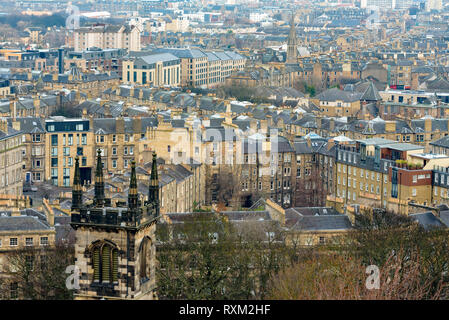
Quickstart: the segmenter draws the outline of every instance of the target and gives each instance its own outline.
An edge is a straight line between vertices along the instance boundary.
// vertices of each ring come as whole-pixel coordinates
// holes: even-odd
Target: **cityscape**
[[[227,305],[217,308],[188,304],[175,310],[178,315],[212,317],[218,313],[272,315],[276,300],[449,300],[449,0],[60,0],[0,0],[0,300],[235,300],[272,301],[273,305]]]

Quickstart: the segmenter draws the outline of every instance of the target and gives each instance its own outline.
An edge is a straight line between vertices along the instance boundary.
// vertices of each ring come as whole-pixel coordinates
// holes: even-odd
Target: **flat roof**
[[[410,90],[393,89],[389,89],[389,90],[380,91],[379,93],[383,93],[382,92],[387,94],[391,93],[402,94],[406,94],[421,95],[432,96],[435,94],[432,92],[428,91]]]
[[[51,119],[45,119],[45,122],[72,122],[85,121],[89,121],[89,119],[79,118],[69,118],[61,117],[63,118]]]
[[[397,141],[381,138],[372,138],[368,139],[364,139],[356,140],[356,142],[358,142],[363,143],[367,145],[379,145],[390,144],[399,143]]]
[[[422,154],[411,154],[409,155],[415,157],[419,158],[428,159],[428,160],[433,159],[438,159],[449,158],[449,156],[442,154],[438,154],[424,153]]]
[[[396,143],[392,144],[382,145],[382,147],[387,148],[389,148],[402,151],[408,151],[413,150],[424,149],[424,147],[422,146],[412,144],[408,143]]]

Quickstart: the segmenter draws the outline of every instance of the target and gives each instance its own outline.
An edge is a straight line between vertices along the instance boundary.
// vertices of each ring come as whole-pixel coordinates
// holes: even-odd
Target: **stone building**
[[[23,159],[24,145],[23,145],[25,136],[23,135],[21,131],[16,130],[10,126],[8,126],[7,119],[0,119],[0,194],[5,194],[22,195],[23,183],[22,173]]]
[[[131,84],[136,84],[159,87],[162,86],[169,86],[178,87],[181,83],[181,60],[177,57],[169,53],[162,53],[160,54],[155,54],[133,58],[128,58],[122,62],[122,78],[124,83]]]
[[[244,69],[246,62],[246,58],[238,53],[231,51],[204,51],[200,49],[166,48],[161,48],[153,51],[153,53],[168,53],[175,56],[180,59],[180,86],[210,88],[223,83],[234,71],[240,71]]]
[[[449,164],[449,157],[441,154],[428,154],[424,152],[424,147],[417,145],[378,138],[359,140],[353,145],[341,146],[337,147],[336,170],[336,182],[333,189],[327,199],[327,204],[342,212],[350,207],[365,208],[384,208],[397,213],[408,214],[418,205],[423,206],[435,205],[447,202],[449,198],[446,185],[446,175]]]
[[[354,116],[360,111],[361,107],[361,103],[360,101],[362,94],[356,92],[356,93],[341,90],[337,88],[332,88],[325,91],[321,93],[312,99],[311,99],[313,103],[319,107],[322,115],[336,117],[340,117],[344,116],[349,117]]]
[[[335,151],[334,142],[322,138],[317,135],[309,134],[305,139],[296,140],[293,145],[296,156],[296,172],[292,173],[296,176],[292,204],[297,207],[310,206],[321,206],[325,204],[328,193],[332,190],[334,181],[333,176],[335,165]]]
[[[75,51],[82,51],[92,47],[98,47],[102,49],[113,49],[115,48],[126,49],[130,51],[139,51],[141,47],[140,44],[140,38],[141,30],[135,26],[121,25],[98,25],[94,26],[84,27],[75,30],[73,34]]]
[[[23,171],[24,184],[34,182],[40,182],[45,180],[45,148],[46,134],[44,122],[41,118],[31,117],[23,117],[14,119],[10,118],[7,120],[13,128],[22,132],[24,136],[24,143],[23,162],[24,162]]]
[[[33,266],[39,256],[32,255],[31,250],[36,251],[45,250],[55,245],[56,231],[54,225],[54,217],[47,217],[41,212],[31,209],[24,209],[20,205],[2,209],[0,213],[0,299],[10,300],[15,299],[19,299],[23,296],[20,288],[20,284],[12,277],[13,267],[11,264],[10,256],[18,252],[29,252],[25,256],[25,260],[28,265]],[[12,203],[17,203],[14,199]],[[1,199],[5,198],[2,194]]]
[[[10,81],[8,80],[1,80],[0,83],[0,97],[5,97],[9,95],[10,95],[11,89],[10,85]]]
[[[334,137],[342,135],[354,140],[360,139],[377,138],[381,138],[393,140],[400,142],[412,143],[424,146],[430,151],[429,143],[436,140],[444,137],[449,134],[449,122],[447,118],[434,118],[427,116],[420,119],[404,120],[384,120],[379,117],[369,120],[360,120],[348,117],[347,121],[338,118],[317,116],[310,114],[305,114],[300,118],[286,125],[290,134],[302,137],[313,131],[323,137]]]
[[[138,194],[135,162],[132,162],[128,201],[114,201],[105,197],[105,190],[101,154],[100,150],[97,155],[97,161],[95,177],[95,196],[93,202],[83,204],[79,165],[79,158],[75,160],[75,174],[73,182],[71,226],[75,229],[76,235],[75,252],[76,264],[81,274],[80,287],[75,294],[75,299],[156,299],[155,264],[155,238],[156,222],[159,217],[159,188],[156,158],[154,153],[151,175],[148,200],[146,201]]]
[[[72,65],[76,65],[81,72],[86,72],[90,70],[96,70],[104,72],[108,72],[112,71],[116,72],[121,76],[122,63],[122,59],[126,53],[125,49],[102,49],[93,47],[86,50],[80,51],[71,51],[67,53],[67,56],[64,60],[64,70],[69,70]]]
[[[283,208],[287,208],[292,206],[293,194],[295,187],[294,173],[296,173],[295,152],[290,143],[286,138],[279,136],[272,139],[267,139],[261,135],[256,134],[242,141],[243,147],[243,160],[239,167],[239,182],[236,196],[241,206],[246,207],[250,207],[261,197],[269,199]]]
[[[82,185],[93,183],[92,175],[94,166],[93,156],[99,149],[102,155],[103,167],[108,173],[122,173],[128,170],[133,159],[141,164],[151,160],[151,153],[143,152],[145,148],[141,150],[140,145],[149,140],[140,140],[146,136],[150,136],[154,133],[156,126],[156,118],[122,118],[99,118],[95,119],[91,117],[87,119],[79,118],[70,119],[62,117],[55,117],[45,121],[46,136],[45,143],[45,180],[49,180],[55,185],[69,187],[74,174],[74,157],[79,155],[80,161],[81,181]],[[140,156],[138,150],[143,151]]]
[[[94,133],[92,129],[89,120],[79,119],[68,119],[61,117],[57,117],[45,121],[45,129],[47,133],[45,140],[45,158],[44,162],[45,170],[45,181],[50,180],[53,185],[69,187],[71,179],[74,175],[74,159],[77,155],[81,161],[80,169],[81,173],[81,181],[83,185],[91,181],[92,171],[94,164],[93,160],[95,152],[93,143],[94,139]]]

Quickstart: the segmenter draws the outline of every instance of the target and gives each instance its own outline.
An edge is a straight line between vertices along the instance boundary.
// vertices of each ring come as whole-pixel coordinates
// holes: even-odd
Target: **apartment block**
[[[181,86],[209,88],[214,87],[225,82],[225,79],[230,76],[232,72],[243,70],[246,63],[246,58],[234,52],[228,51],[204,51],[200,49],[160,48],[153,51],[154,52],[161,52],[170,53],[181,59]]]
[[[67,53],[67,57],[64,60],[64,64],[65,70],[69,70],[71,66],[76,65],[81,72],[95,70],[107,72],[112,71],[116,72],[121,75],[121,65],[122,59],[126,53],[126,49],[108,49],[91,48],[81,51],[72,51]]]
[[[23,168],[22,172],[24,180],[24,183],[41,182],[45,180],[45,163],[46,145],[45,147],[46,135],[45,124],[43,118],[31,117],[23,117],[14,119],[10,118],[8,120],[9,125],[15,129],[22,132],[24,138],[23,145]]]
[[[177,57],[169,53],[164,53],[160,54],[157,54],[139,57],[131,59],[127,59],[123,61],[122,72],[122,78],[124,83],[131,84],[135,84],[155,86],[171,86],[178,87],[181,83],[181,60]]]
[[[68,119],[55,117],[55,119],[45,120],[45,129],[47,132],[47,136],[45,140],[45,180],[50,180],[53,185],[70,187],[73,179],[75,167],[75,157],[80,157],[80,177],[82,184],[84,184],[92,182],[92,171],[94,166],[95,154],[95,149],[93,144],[94,136],[89,120],[77,119]]]
[[[344,208],[350,206],[364,208],[382,207],[400,214],[410,214],[415,206],[427,206],[441,203],[441,198],[447,199],[447,189],[440,193],[438,182],[446,186],[445,173],[440,180],[435,170],[446,172],[449,165],[449,157],[444,155],[430,154],[424,152],[424,148],[421,146],[384,139],[375,138],[356,141],[352,146],[340,146],[337,150],[337,167],[335,188],[327,199],[327,203],[342,212]]]
[[[22,195],[23,184],[22,173],[24,146],[24,136],[21,131],[16,130],[10,126],[9,127],[6,119],[0,119],[0,187],[0,194]]]
[[[360,111],[361,107],[361,95],[354,93],[341,90],[337,88],[333,88],[325,91],[321,93],[312,99],[310,100],[313,102],[319,107],[322,115],[335,117],[350,116],[354,116]]]
[[[75,159],[78,155],[80,162],[80,179],[82,185],[90,185],[92,182],[95,154],[99,150],[102,157],[102,165],[104,170],[109,173],[122,173],[128,170],[133,160],[143,164],[146,156],[146,161],[151,160],[151,154],[139,154],[140,147],[146,140],[140,140],[155,133],[150,129],[156,127],[156,118],[104,118],[72,119],[61,117],[55,117],[45,121],[46,136],[45,141],[45,181],[49,180],[53,185],[69,187],[73,179]],[[155,151],[154,147],[151,152]]]
[[[76,29],[73,34],[74,38],[74,45],[75,51],[82,51],[92,47],[98,47],[102,49],[126,49],[130,51],[139,51],[141,47],[140,42],[140,38],[141,30],[134,26],[124,25],[109,25],[100,24]]]

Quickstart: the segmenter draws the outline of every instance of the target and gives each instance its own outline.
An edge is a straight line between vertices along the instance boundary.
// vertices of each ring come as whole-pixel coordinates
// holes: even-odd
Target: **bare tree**
[[[446,297],[443,293],[448,286],[440,279],[435,290],[430,290],[433,285],[433,280],[429,278],[423,280],[419,254],[414,254],[406,259],[403,255],[390,255],[385,264],[379,268],[379,287],[367,287],[366,283],[370,280],[366,272],[366,268],[359,259],[338,254],[321,253],[317,252],[312,258],[304,260],[282,271],[271,280],[271,290],[269,298],[276,299],[283,299],[308,300],[312,299],[339,300],[399,300],[442,299]]]
[[[64,272],[69,265],[74,264],[74,249],[73,244],[63,243],[59,243],[54,247],[50,247],[42,249],[27,247],[10,253],[7,260],[9,275],[4,281],[3,286],[12,291],[17,290],[12,296],[2,297],[5,298],[13,298],[39,300],[64,299],[73,299],[72,292],[66,288],[65,282],[68,275]]]
[[[449,281],[448,230],[440,228],[426,230],[409,218],[379,209],[375,209],[356,216],[355,230],[318,249],[311,258],[300,260],[292,266],[273,276],[270,298],[281,299],[447,299],[449,295]],[[366,268],[373,265],[379,268],[379,290],[368,290],[365,285],[367,279]]]
[[[239,224],[240,228],[227,221],[224,215],[206,213],[198,213],[186,218],[182,224],[158,225],[158,240],[157,259],[159,264],[157,269],[158,295],[161,299],[246,299],[265,298],[271,274],[280,271],[287,263],[288,249],[276,236],[271,237],[269,233],[278,230],[276,225],[270,224],[254,226],[254,221],[245,225]]]

